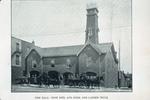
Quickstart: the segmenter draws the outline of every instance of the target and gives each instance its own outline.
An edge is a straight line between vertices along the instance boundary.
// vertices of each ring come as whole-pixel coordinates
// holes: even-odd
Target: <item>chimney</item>
[[[35,41],[33,39],[32,44],[35,45]]]

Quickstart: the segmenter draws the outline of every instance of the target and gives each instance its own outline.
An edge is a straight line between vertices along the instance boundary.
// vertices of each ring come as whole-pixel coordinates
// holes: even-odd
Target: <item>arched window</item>
[[[66,61],[67,64],[67,68],[71,68],[73,66],[71,64],[71,60],[68,58]]]
[[[34,59],[32,62],[32,68],[36,68],[37,67],[37,63]]]
[[[16,65],[20,65],[20,56],[18,55],[16,55],[16,62],[15,60]]]
[[[26,51],[29,52],[30,52],[30,47],[27,47]]]
[[[36,68],[38,66],[35,64],[34,63],[33,68]]]
[[[90,37],[94,34],[92,32],[92,28],[88,28],[88,36]]]
[[[20,45],[17,41],[16,46],[16,51],[19,51],[20,49]]]
[[[87,57],[86,60],[86,66],[89,67],[91,65],[92,61],[92,57]]]
[[[55,67],[55,60],[53,58],[51,61],[51,67]]]

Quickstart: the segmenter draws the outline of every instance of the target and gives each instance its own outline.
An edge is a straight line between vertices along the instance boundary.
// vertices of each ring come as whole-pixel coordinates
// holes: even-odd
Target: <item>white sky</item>
[[[126,72],[132,72],[131,61],[131,1],[129,0],[13,0],[12,3],[12,35],[19,38],[30,42],[34,40],[36,45],[42,47],[49,47],[60,46],[73,45],[84,44],[85,39],[86,17],[86,5],[92,2],[96,2],[99,12],[98,17],[99,15],[99,30],[100,28],[99,37],[99,41],[100,43],[107,42],[113,42],[115,46],[116,51],[118,51],[118,42],[120,39],[121,43],[121,69],[125,71]]]

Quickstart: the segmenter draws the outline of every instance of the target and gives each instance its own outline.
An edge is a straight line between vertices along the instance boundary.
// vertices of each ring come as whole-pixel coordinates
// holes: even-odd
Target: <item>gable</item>
[[[105,54],[105,53],[110,52],[111,52],[114,59],[116,63],[118,63],[118,59],[117,58],[115,49],[113,43],[103,43],[101,44],[96,45],[98,46],[98,47],[101,51],[101,52]]]
[[[88,44],[87,44],[82,47],[84,48],[81,48],[79,52],[78,51],[77,56],[79,56],[81,52],[85,51],[88,47],[90,50],[90,47],[92,51],[93,50],[98,54],[96,55],[101,55],[101,52],[96,45]]]
[[[83,55],[87,55],[85,56],[92,58],[90,59],[96,60],[98,58],[99,54],[91,45],[88,45],[83,49],[82,50],[79,54],[78,56]]]
[[[27,56],[26,59],[30,57],[35,58],[41,58],[40,54],[34,49],[33,48]]]

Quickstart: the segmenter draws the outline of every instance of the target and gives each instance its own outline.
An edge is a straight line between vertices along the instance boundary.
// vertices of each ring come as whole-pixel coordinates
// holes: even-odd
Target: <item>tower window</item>
[[[92,28],[88,28],[88,36],[90,37],[94,34],[92,32]]]

